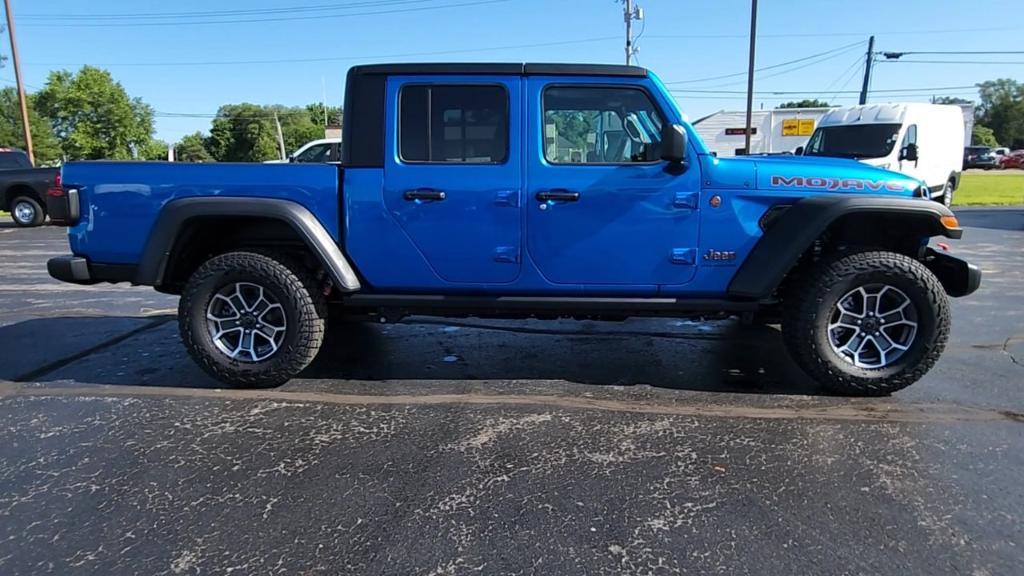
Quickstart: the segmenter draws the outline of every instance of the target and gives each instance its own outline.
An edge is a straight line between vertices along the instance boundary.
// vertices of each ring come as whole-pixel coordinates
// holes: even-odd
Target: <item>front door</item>
[[[613,79],[597,84],[571,79],[535,77],[528,80],[529,129],[527,167],[527,248],[540,273],[552,283],[585,285],[593,292],[614,291],[616,285],[637,287],[631,293],[655,292],[658,285],[678,285],[690,282],[696,270],[699,223],[700,170],[691,151],[688,171],[680,174],[660,159],[660,131],[664,121],[676,122],[653,97],[654,87]]]
[[[387,102],[396,103],[387,112],[388,153],[385,158],[384,201],[388,210],[439,278],[449,283],[507,283],[516,280],[520,271],[522,185],[521,148],[521,77],[439,77],[435,79],[418,76],[414,78],[390,77],[387,86]]]

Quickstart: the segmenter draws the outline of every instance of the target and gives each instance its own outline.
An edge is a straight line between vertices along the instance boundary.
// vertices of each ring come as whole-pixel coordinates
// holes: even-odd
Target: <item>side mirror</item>
[[[662,149],[661,158],[669,163],[681,165],[685,164],[688,136],[684,127],[677,124],[665,124],[662,129]]]
[[[908,143],[901,151],[899,160],[904,160],[914,162],[918,161],[918,146],[914,143]]]
[[[804,152],[804,146],[798,146],[794,151],[794,155],[798,156],[802,156]]]

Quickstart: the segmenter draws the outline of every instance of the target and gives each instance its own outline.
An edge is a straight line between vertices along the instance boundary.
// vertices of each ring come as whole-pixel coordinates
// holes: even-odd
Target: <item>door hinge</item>
[[[509,246],[500,246],[495,248],[494,253],[494,259],[496,262],[509,263],[519,263],[519,250],[517,247]]]
[[[698,206],[698,194],[694,192],[676,192],[673,201],[673,207],[683,209],[696,210]]]
[[[672,248],[671,262],[674,264],[687,265],[694,265],[696,261],[696,255],[697,251],[696,248]]]

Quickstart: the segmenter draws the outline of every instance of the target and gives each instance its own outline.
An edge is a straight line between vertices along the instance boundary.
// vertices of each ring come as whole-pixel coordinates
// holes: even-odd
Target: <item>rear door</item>
[[[384,202],[389,211],[440,279],[453,283],[507,283],[516,280],[520,271],[522,170],[521,135],[521,77],[453,76],[425,77],[396,77],[388,78],[386,126],[389,146],[385,159]]]
[[[529,135],[528,139],[526,212],[528,252],[543,276],[555,284],[582,284],[592,292],[628,291],[633,294],[654,293],[659,285],[679,285],[689,282],[696,272],[699,225],[700,170],[691,149],[689,170],[681,174],[672,170],[660,158],[660,130],[664,122],[679,122],[657,98],[654,86],[612,78],[597,81],[578,78],[530,77],[528,81]]]

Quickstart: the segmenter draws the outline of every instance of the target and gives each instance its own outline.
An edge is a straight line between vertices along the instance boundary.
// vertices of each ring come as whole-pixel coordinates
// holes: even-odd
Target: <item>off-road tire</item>
[[[20,227],[37,227],[44,223],[46,216],[45,210],[37,200],[29,196],[18,196],[12,200],[9,206],[11,217],[15,224]],[[32,206],[33,214],[30,220],[20,220],[17,216],[17,209],[18,205],[23,203]]]
[[[783,304],[782,332],[785,344],[796,363],[817,382],[828,389],[842,394],[862,396],[881,396],[890,394],[911,385],[925,375],[940,357],[949,337],[951,320],[948,299],[940,282],[926,267],[916,260],[901,254],[881,251],[847,251],[824,259],[812,268],[807,269],[788,294]],[[835,352],[830,344],[827,327],[832,310],[842,296],[859,286],[879,283],[889,285],[903,291],[915,307],[918,320],[917,332],[907,351],[889,365],[874,370],[858,367]]]
[[[312,362],[319,350],[325,335],[327,313],[325,299],[312,272],[302,266],[299,262],[281,254],[239,251],[215,256],[199,267],[188,280],[182,293],[178,309],[179,329],[182,340],[195,362],[214,378],[234,387],[268,387],[280,385],[296,376]],[[259,362],[242,362],[233,359],[216,347],[207,327],[206,314],[210,301],[221,288],[237,282],[250,282],[262,286],[282,305],[287,322],[286,334],[279,349],[267,359]]]

